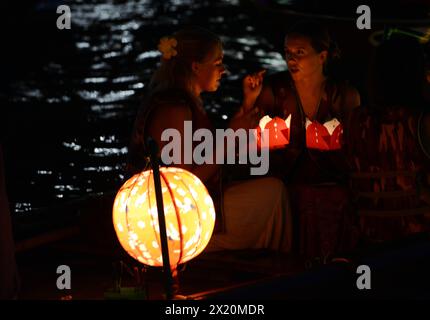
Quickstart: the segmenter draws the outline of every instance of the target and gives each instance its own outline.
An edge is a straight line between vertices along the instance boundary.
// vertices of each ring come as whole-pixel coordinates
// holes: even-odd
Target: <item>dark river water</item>
[[[55,10],[57,3],[53,2],[49,5],[38,3],[29,13],[25,28],[21,26],[19,35],[14,36],[16,48],[12,59],[19,62],[14,67],[19,73],[12,82],[5,102],[8,106],[5,151],[9,196],[15,215],[24,215],[49,206],[64,204],[71,200],[118,189],[124,178],[123,171],[131,129],[146,83],[159,60],[160,55],[156,48],[160,38],[173,32],[183,25],[192,24],[208,27],[220,35],[225,44],[225,59],[229,72],[223,81],[223,88],[206,99],[207,110],[219,124],[225,121],[240,102],[240,80],[246,71],[252,71],[261,66],[273,71],[284,68],[283,58],[264,37],[257,32],[251,16],[245,13],[236,1],[224,1],[217,3],[202,1],[119,1],[94,0],[62,2],[70,6],[72,14],[72,30],[57,30]]]
[[[160,53],[156,50],[159,39],[186,25],[199,25],[210,29],[220,35],[225,45],[225,61],[228,71],[218,92],[207,96],[205,100],[207,111],[220,126],[228,119],[241,100],[241,79],[246,73],[265,68],[270,72],[285,69],[285,63],[281,54],[283,31],[281,27],[291,23],[283,16],[260,12],[250,2],[228,1],[195,1],[179,0],[165,1],[143,0],[125,1],[99,0],[71,1],[35,1],[24,9],[18,4],[13,5],[5,32],[7,58],[2,63],[5,74],[1,79],[8,79],[1,94],[2,108],[2,126],[9,196],[14,216],[34,214],[52,206],[66,206],[70,201],[117,190],[123,181],[127,147],[133,122],[148,80],[159,60]],[[57,30],[55,9],[61,4],[69,5],[72,13],[71,30]],[[361,73],[352,69],[352,78],[360,79]],[[355,28],[355,20],[347,22],[350,28]],[[347,16],[353,17],[356,13],[348,11]],[[2,15],[9,16],[6,10]]]

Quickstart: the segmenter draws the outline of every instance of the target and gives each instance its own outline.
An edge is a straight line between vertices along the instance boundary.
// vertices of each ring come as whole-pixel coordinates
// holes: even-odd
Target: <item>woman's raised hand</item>
[[[258,72],[251,75],[247,75],[243,80],[243,91],[244,101],[243,101],[245,109],[249,109],[252,108],[263,87],[263,80],[264,74],[267,70],[262,70]]]

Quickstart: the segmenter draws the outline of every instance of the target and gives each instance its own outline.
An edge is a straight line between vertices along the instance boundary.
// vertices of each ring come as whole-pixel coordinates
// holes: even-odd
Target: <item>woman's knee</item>
[[[269,177],[265,178],[266,179],[266,183],[263,185],[274,192],[274,194],[280,194],[286,197],[288,197],[288,194],[287,189],[284,183],[281,179],[274,177]]]

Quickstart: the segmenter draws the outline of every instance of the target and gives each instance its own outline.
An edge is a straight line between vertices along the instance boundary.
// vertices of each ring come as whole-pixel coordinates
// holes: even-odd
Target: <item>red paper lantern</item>
[[[260,119],[259,124],[257,128],[257,145],[260,149],[265,140],[263,139],[268,139],[268,145],[270,150],[275,149],[282,148],[288,145],[290,140],[290,134],[291,114],[284,120],[278,117],[271,118],[271,117],[267,115]],[[262,134],[262,130],[268,129],[267,134]]]
[[[335,118],[331,119],[333,120],[328,121],[323,124],[318,123],[317,121],[311,121],[308,119],[306,119],[306,144],[307,148],[328,151],[341,149],[341,147],[343,136],[343,127],[341,123]]]

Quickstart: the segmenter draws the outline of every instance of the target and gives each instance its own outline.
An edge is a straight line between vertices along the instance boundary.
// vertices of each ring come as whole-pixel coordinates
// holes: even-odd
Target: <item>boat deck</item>
[[[430,265],[430,235],[424,234],[413,239],[355,252],[348,261],[340,260],[321,265],[315,265],[310,268],[305,268],[305,261],[296,256],[258,250],[205,253],[181,267],[179,271],[179,290],[176,295],[182,299],[260,299],[264,300],[326,298],[357,299],[388,298],[411,298],[426,299],[430,298],[430,277],[427,272]],[[18,299],[29,300],[59,300],[63,299],[84,300],[102,300],[109,299],[105,294],[114,287],[114,270],[118,270],[119,261],[123,261],[127,267],[123,267],[121,287],[136,287],[138,283],[133,273],[133,268],[140,265],[127,256],[120,248],[108,249],[77,242],[76,239],[70,239],[19,253],[17,259],[21,280],[21,291]],[[139,299],[159,300],[164,298],[163,275],[160,268],[145,268],[142,274],[143,292],[144,296],[115,295],[112,299]],[[358,276],[356,267],[361,264],[369,265],[372,271],[372,290],[357,290],[356,283]],[[60,265],[68,265],[71,270],[71,289],[59,290],[56,286],[57,279],[60,275],[55,272]]]

